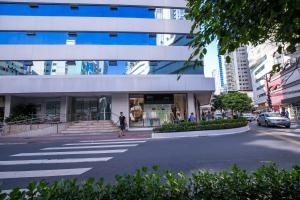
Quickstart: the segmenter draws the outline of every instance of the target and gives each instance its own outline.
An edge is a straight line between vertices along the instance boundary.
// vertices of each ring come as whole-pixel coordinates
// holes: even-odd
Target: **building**
[[[170,121],[170,112],[174,113],[184,119],[193,111],[199,118],[200,106],[208,104],[214,89],[214,79],[204,77],[203,66],[197,66],[195,71],[191,65],[184,65],[191,53],[186,43],[191,39],[190,32],[191,22],[184,19],[186,4],[185,0],[154,0],[150,1],[142,0],[138,1],[128,0],[124,1],[114,0],[107,1],[103,0],[96,1],[84,0],[40,0],[34,3],[30,0],[0,0],[0,63],[18,63],[17,69],[0,77],[0,99],[4,117],[9,117],[14,107],[20,104],[35,104],[38,115],[59,115],[61,122],[77,120],[112,120],[116,122],[121,111],[125,114],[130,128],[154,127]],[[185,73],[178,81],[177,73]],[[8,64],[2,64],[7,71]]]
[[[212,77],[214,78],[215,82],[215,90],[214,94],[216,95],[220,95],[222,91],[222,85],[220,80],[221,80],[220,76],[220,72],[219,69],[214,69],[212,72]]]
[[[268,85],[270,89],[270,97],[272,105],[273,110],[277,110],[281,112],[288,111],[290,119],[300,119],[300,45],[298,45],[295,53],[291,54],[287,54],[284,56],[287,60],[283,63],[284,69],[277,73],[272,76],[269,81]]]
[[[226,91],[236,91],[252,93],[252,85],[251,76],[249,68],[247,49],[246,45],[238,48],[234,51],[230,53],[225,54],[223,57],[224,74],[225,80],[225,85]],[[230,63],[226,62],[226,57],[229,56],[230,58]],[[252,96],[251,93],[250,96]]]
[[[266,110],[270,104],[272,106],[272,110],[280,112],[285,111],[289,111],[289,116],[293,119],[299,118],[300,90],[299,57],[300,59],[300,48],[298,44],[297,51],[292,54],[286,53],[280,54],[277,52],[278,46],[273,43],[265,43],[254,47],[249,48],[249,59],[253,82],[254,88],[255,105],[257,106],[258,110]],[[282,68],[281,72],[270,75],[274,65],[276,65],[279,64]],[[268,102],[268,94],[270,97],[270,102]]]

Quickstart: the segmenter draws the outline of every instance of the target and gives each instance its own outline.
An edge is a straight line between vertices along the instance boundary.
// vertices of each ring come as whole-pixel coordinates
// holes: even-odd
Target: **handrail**
[[[87,116],[84,114],[76,113],[72,113],[70,114],[53,114],[55,115],[49,114],[44,114],[32,115],[33,117],[28,119],[10,122],[7,122],[6,125],[28,124],[32,124],[38,122],[56,123],[60,123],[61,122],[61,118],[66,118],[68,122],[69,120],[67,119],[72,119],[74,116],[75,120],[70,120],[73,121],[77,121],[78,117],[80,121],[81,120],[86,120],[83,118]],[[100,116],[99,115],[103,114],[107,114],[108,116],[108,118],[104,120],[112,120],[112,116],[120,117],[116,113],[110,112],[96,112],[95,114],[99,116],[94,120],[100,120]],[[92,121],[91,116],[89,116],[89,117]]]

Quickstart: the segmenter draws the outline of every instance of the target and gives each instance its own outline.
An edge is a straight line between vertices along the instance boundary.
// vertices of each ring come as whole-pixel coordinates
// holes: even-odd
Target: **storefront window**
[[[158,127],[165,123],[175,123],[186,119],[186,94],[140,94],[136,95],[130,95],[129,102],[130,123],[130,127]]]

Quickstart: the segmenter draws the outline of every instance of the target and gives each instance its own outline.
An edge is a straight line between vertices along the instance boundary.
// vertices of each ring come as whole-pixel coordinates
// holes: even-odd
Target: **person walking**
[[[120,128],[119,137],[124,136],[125,136],[125,133],[124,132],[126,128],[126,118],[123,114],[123,112],[120,112],[119,120],[120,126]]]
[[[189,117],[188,121],[191,122],[196,122],[196,117],[195,117],[193,112],[192,112]]]

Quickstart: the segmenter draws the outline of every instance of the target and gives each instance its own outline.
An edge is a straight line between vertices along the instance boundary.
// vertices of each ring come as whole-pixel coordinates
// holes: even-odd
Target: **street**
[[[17,186],[24,189],[30,181],[45,179],[50,182],[63,178],[71,178],[75,177],[80,180],[85,179],[92,176],[96,178],[103,177],[109,182],[113,181],[116,174],[120,175],[134,172],[135,170],[144,166],[150,167],[157,164],[161,170],[167,169],[177,172],[182,171],[188,174],[199,169],[220,170],[228,170],[230,166],[236,164],[240,167],[249,170],[254,170],[259,166],[270,162],[274,162],[280,167],[289,168],[300,163],[300,129],[293,127],[291,129],[258,127],[251,123],[251,130],[245,133],[224,136],[170,139],[140,139],[89,140],[69,139],[71,140],[28,143],[24,144],[9,144],[1,143],[0,148],[1,153],[0,160],[0,183],[3,190],[8,190]]]

